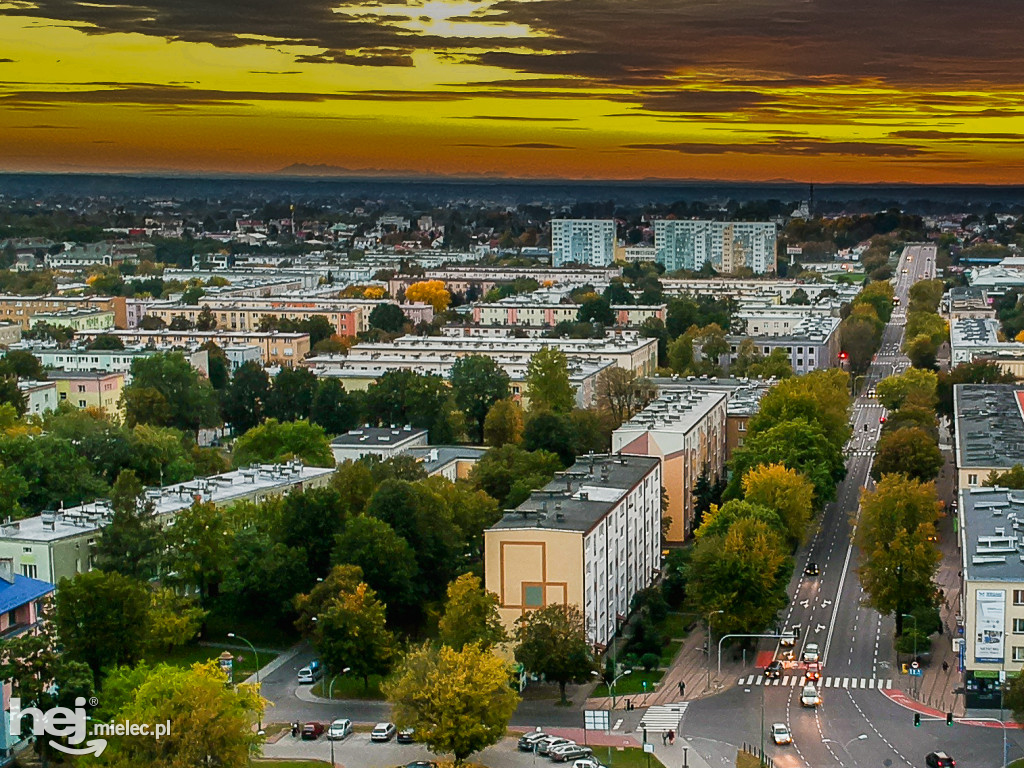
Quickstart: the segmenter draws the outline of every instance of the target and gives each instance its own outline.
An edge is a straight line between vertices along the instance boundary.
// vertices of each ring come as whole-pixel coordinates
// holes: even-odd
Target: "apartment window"
[[[1016,606],[1020,606],[1024,605],[1024,589],[1013,590],[1013,604]]]
[[[86,386],[84,385],[78,385],[78,387],[77,391],[80,393],[84,393],[86,390]]]
[[[1012,651],[1012,660],[1015,662],[1024,662],[1024,646],[1013,646]]]
[[[35,565],[22,564],[21,569],[23,575],[30,578],[37,578],[37,566]]]
[[[78,403],[78,407],[83,408],[87,407],[87,405],[86,400],[79,399]]]
[[[61,392],[60,395],[60,400],[62,400],[62,401],[67,399],[67,393],[63,392]]]
[[[978,483],[978,474],[968,474],[968,484],[975,487]]]
[[[1020,618],[1013,618],[1013,634],[1024,634],[1024,619]]]

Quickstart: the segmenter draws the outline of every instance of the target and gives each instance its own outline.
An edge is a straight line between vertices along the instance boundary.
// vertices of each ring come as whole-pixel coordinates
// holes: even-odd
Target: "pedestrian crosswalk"
[[[667,705],[658,705],[650,707],[644,715],[637,730],[644,729],[656,732],[664,732],[670,730],[678,731],[680,722],[690,702],[681,702]]]
[[[892,679],[845,677],[825,677],[817,681],[809,681],[806,677],[801,675],[783,676],[779,678],[767,678],[762,675],[752,675],[739,678],[738,685],[747,686],[755,685],[793,687],[805,685],[809,682],[823,688],[862,689],[887,690],[892,688]]]

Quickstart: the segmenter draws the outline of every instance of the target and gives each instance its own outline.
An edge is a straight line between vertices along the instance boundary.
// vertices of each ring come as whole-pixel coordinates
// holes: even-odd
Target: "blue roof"
[[[5,580],[0,579],[0,613],[8,612],[42,597],[54,591],[55,587],[51,583],[15,574],[13,585]]]

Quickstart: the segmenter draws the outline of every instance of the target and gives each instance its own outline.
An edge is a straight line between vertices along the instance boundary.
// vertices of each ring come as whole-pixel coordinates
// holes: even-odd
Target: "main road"
[[[823,702],[814,709],[800,706],[801,686],[806,682],[799,664],[792,663],[779,679],[766,679],[758,667],[738,680],[725,681],[731,687],[720,695],[689,704],[682,733],[696,735],[694,747],[725,756],[737,741],[757,744],[764,737],[767,751],[779,768],[795,768],[923,766],[926,753],[943,748],[955,755],[960,767],[1002,765],[1000,730],[928,722],[914,729],[912,715],[884,694],[906,686],[896,666],[892,646],[894,620],[866,606],[857,575],[858,553],[850,538],[858,517],[861,489],[873,487],[870,471],[885,409],[869,394],[881,379],[906,369],[910,363],[901,350],[910,288],[915,282],[935,277],[936,246],[908,245],[901,254],[893,282],[897,303],[851,411],[851,436],[845,448],[847,475],[837,488],[837,499],[824,509],[811,542],[798,553],[796,570],[789,589],[790,605],[781,623],[784,628],[800,628],[795,650],[798,661],[809,644],[817,644],[824,667],[819,687]],[[770,743],[769,728],[775,722],[787,723],[793,735],[794,745],[777,747]],[[762,661],[781,656],[784,649],[765,643],[757,657]],[[816,563],[819,575],[804,575],[807,563]]]

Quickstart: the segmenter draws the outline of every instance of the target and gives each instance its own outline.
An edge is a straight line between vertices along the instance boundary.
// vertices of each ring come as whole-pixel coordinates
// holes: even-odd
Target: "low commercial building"
[[[977,287],[952,287],[944,297],[944,304],[947,315],[951,321],[963,318],[994,318],[996,314],[992,303],[984,289]]]
[[[400,428],[392,427],[374,427],[366,426],[352,430],[333,439],[330,445],[336,462],[354,461],[369,455],[376,456],[382,459],[388,459],[403,453],[416,446],[426,446],[428,439],[428,430],[406,426]]]
[[[156,350],[143,349],[103,350],[47,348],[34,346],[28,349],[40,362],[44,367],[68,371],[95,371],[129,373],[135,360],[152,356]],[[208,368],[208,355],[205,349],[185,356],[194,367],[205,372]]]
[[[992,472],[1003,473],[1017,464],[1024,464],[1024,385],[1008,384],[963,384],[954,386],[954,414],[955,458],[959,489],[981,486]]]
[[[36,632],[42,603],[54,592],[54,584],[17,574],[10,559],[0,559],[0,635],[5,641]],[[5,766],[12,764],[15,751],[31,736],[27,733],[15,737],[11,732],[10,705],[12,686],[8,680],[0,684],[0,765]]]
[[[758,305],[748,300],[733,315],[734,327],[741,327],[744,335],[755,337],[775,337],[798,333],[809,322],[813,323],[816,318],[839,317],[840,306],[829,301],[819,305]]]
[[[0,558],[12,559],[15,572],[33,578],[41,578],[56,584],[63,578],[69,578],[92,569],[94,546],[103,529],[112,519],[113,512],[107,501],[99,501],[60,511],[49,511],[37,516],[0,525]],[[262,502],[268,498],[327,484],[334,472],[334,468],[307,467],[297,461],[286,464],[257,465],[218,475],[146,491],[146,499],[153,504],[153,514],[164,526],[173,520],[174,515],[198,502],[208,502],[223,507],[242,501]]]
[[[83,308],[81,309],[71,309],[59,312],[38,312],[31,318],[30,323],[33,328],[41,324],[45,324],[70,328],[77,333],[88,331],[99,331],[115,328],[115,316],[113,311],[100,309]]]
[[[589,456],[556,478],[484,532],[485,586],[498,596],[500,618],[510,631],[526,612],[554,604],[578,606],[584,614],[588,639],[599,651],[604,649],[629,611],[631,601],[636,592],[651,585],[661,567],[661,463],[657,457],[625,455]]]
[[[807,282],[798,280],[717,277],[708,279],[688,278],[661,278],[665,296],[682,295],[720,299],[730,299],[739,303],[754,301],[771,304],[783,304],[789,301],[798,290],[806,294],[810,301],[817,302],[823,295],[836,297],[841,302],[852,301],[860,292],[862,286],[827,282]]]
[[[102,411],[109,416],[119,415],[121,396],[124,388],[125,374],[120,372],[54,370],[47,373],[48,379],[56,385],[58,403],[67,402],[78,408],[94,408]]]
[[[991,266],[968,270],[967,275],[971,286],[983,290],[991,297],[1003,297],[1007,292],[1024,288],[1024,271],[1000,266]]]
[[[950,321],[950,332],[951,366],[972,362],[983,357],[1015,356],[1024,353],[1024,344],[1014,341],[1003,340],[999,321],[992,317],[961,317]]]
[[[199,305],[186,305],[178,303],[162,303],[149,306],[146,311],[147,316],[158,319],[168,326],[177,318],[183,318],[194,326],[207,308],[216,322],[215,328],[227,331],[245,331],[258,330],[264,318],[274,317],[297,321],[303,321],[315,317],[322,317],[327,320],[336,335],[351,336],[368,328],[359,308],[312,305],[299,306],[274,302],[259,302],[251,304],[244,300],[222,301],[201,300]]]
[[[259,347],[263,365],[279,365],[283,367],[292,367],[300,363],[310,352],[310,337],[307,333],[265,332],[256,331],[240,332],[225,331],[167,330],[137,330],[117,330],[105,332],[120,339],[125,346],[137,346],[163,350],[181,349],[191,350],[211,341],[223,348],[238,345]],[[87,341],[100,334],[94,332],[80,334],[81,338]]]
[[[428,477],[441,476],[453,482],[468,479],[473,468],[487,452],[488,448],[484,447],[453,445],[439,445],[435,446],[423,446],[410,448],[406,453],[418,461]]]
[[[668,521],[666,539],[670,542],[681,542],[692,536],[694,525],[694,491],[698,479],[702,474],[712,481],[724,475],[726,454],[727,393],[687,389],[663,393],[642,411],[612,433],[612,451],[656,457],[662,461],[662,479],[668,495],[668,505],[663,514]]]
[[[960,660],[963,668],[966,703],[967,708],[998,708],[1001,704],[999,677],[1003,671],[1010,676],[1019,675],[1024,665],[1024,491],[985,487],[981,488],[960,488],[958,512],[962,582],[959,612],[963,619],[963,634],[953,639],[960,649]]]

